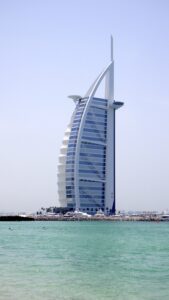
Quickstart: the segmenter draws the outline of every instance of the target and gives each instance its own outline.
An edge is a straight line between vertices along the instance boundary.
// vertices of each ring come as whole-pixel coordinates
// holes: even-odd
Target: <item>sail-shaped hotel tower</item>
[[[66,207],[92,214],[95,214],[98,210],[102,210],[106,214],[115,214],[115,126],[115,111],[124,104],[114,100],[114,72],[113,49],[113,41],[111,37],[111,59],[109,63],[96,79],[84,97],[74,95],[69,97],[73,99],[75,103],[75,108],[69,125],[65,133],[59,156],[58,175],[58,185],[59,203],[61,207]],[[103,80],[105,80],[105,98],[100,98],[94,97],[98,88]]]

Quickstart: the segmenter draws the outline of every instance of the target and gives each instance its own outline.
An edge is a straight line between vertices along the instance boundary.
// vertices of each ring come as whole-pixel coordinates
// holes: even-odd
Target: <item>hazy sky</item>
[[[115,78],[115,100],[125,101],[125,106],[117,111],[116,153],[117,163],[117,209],[162,210],[169,208],[169,0],[163,0],[71,0],[50,0],[46,1],[42,0],[0,0],[0,157],[0,211],[34,211],[42,206],[46,207],[57,205],[57,166],[59,151],[64,133],[74,107],[73,102],[66,96],[72,94],[79,94],[83,96],[93,81],[109,61],[110,53],[110,33],[114,38]]]

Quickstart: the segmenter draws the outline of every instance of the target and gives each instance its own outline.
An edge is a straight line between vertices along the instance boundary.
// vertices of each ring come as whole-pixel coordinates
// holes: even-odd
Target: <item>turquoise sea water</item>
[[[61,300],[101,300],[108,299],[127,300],[162,299],[169,300],[169,223],[119,222],[4,222],[0,222],[0,300],[19,300],[23,299],[40,300],[48,300],[52,299]]]

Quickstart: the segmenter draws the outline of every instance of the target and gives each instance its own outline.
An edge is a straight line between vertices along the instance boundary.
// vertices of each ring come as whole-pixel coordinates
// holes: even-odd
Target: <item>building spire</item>
[[[109,69],[106,75],[105,86],[105,98],[110,100],[114,100],[114,68],[113,51],[113,38],[111,34],[110,39],[110,58],[111,64]]]
[[[104,77],[105,79],[105,98],[109,100],[114,100],[114,69],[113,50],[113,38],[111,35],[110,52],[110,61],[106,68],[102,71],[91,86],[87,93],[86,92],[85,97],[94,97],[95,94],[99,86],[103,79]]]
[[[111,42],[111,54],[110,52],[111,56],[110,58],[112,62],[113,60],[113,39],[112,35],[110,36]]]

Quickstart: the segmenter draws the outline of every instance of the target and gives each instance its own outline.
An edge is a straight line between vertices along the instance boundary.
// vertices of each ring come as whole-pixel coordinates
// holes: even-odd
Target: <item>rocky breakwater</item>
[[[34,217],[30,216],[26,216],[14,215],[1,215],[0,217],[0,221],[34,221]]]
[[[90,221],[88,222],[97,221],[105,221],[116,222],[114,221],[127,222],[138,222],[136,221],[143,222],[154,222],[169,221],[169,217],[167,218],[166,216],[160,215],[113,215],[107,216],[103,214],[93,215],[92,216],[84,213],[85,214],[77,213],[70,212],[72,213],[60,214],[55,214],[49,215],[51,214],[37,215],[23,215],[25,216],[19,215],[1,215],[0,217],[0,221]]]
[[[136,222],[134,221],[151,222],[159,222],[164,220],[159,216],[146,215],[146,216],[142,215],[134,216],[125,216],[117,215],[105,216],[104,214],[102,215],[92,215],[94,216],[75,214],[71,213],[73,214],[57,215],[43,215],[34,217],[36,221],[113,221],[131,221]]]

